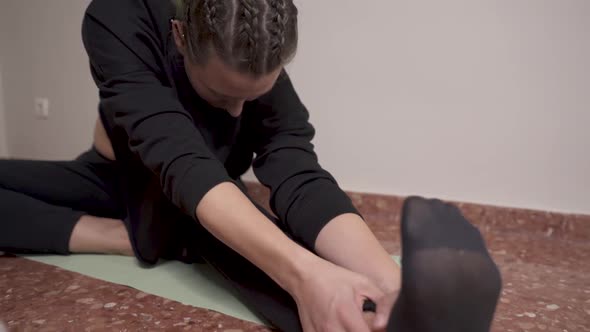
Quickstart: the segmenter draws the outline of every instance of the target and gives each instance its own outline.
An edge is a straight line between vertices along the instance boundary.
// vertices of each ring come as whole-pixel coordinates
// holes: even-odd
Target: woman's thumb
[[[377,301],[375,321],[374,319],[373,324],[373,330],[383,330],[386,328],[394,303],[397,298],[398,293],[390,293],[382,297]]]
[[[389,317],[389,312],[385,313],[382,311],[384,311],[383,306],[378,305],[377,308],[377,313],[375,318],[373,322],[373,329],[376,330],[384,330],[388,322]]]

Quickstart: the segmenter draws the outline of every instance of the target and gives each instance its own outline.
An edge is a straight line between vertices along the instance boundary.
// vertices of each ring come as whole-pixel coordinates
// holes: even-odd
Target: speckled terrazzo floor
[[[492,331],[521,331],[584,332],[590,330],[590,216],[570,215],[465,204],[460,204],[463,211],[483,233],[494,258],[499,265],[503,274],[504,286]],[[269,331],[265,327],[233,318],[216,312],[184,305],[177,302],[141,292],[128,287],[109,283],[51,266],[12,256],[0,256],[0,318],[10,331],[210,331],[228,332],[249,331]],[[352,199],[364,215],[368,223],[391,254],[399,254],[399,212],[402,200],[398,197],[356,194],[351,194]],[[257,200],[264,202],[269,194],[257,185],[250,185],[251,193]]]

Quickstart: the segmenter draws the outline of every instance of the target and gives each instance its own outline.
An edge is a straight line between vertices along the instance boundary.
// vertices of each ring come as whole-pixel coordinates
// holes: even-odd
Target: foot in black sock
[[[398,298],[393,308],[387,328],[387,332],[489,332],[501,288],[501,277],[498,269],[491,258],[479,231],[465,219],[457,207],[438,200],[428,200],[417,197],[411,197],[406,200],[403,207],[401,224],[402,240],[402,287]]]

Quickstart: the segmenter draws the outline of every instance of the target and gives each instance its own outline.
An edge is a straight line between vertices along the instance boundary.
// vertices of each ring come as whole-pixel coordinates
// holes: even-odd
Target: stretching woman
[[[96,0],[91,3],[83,20],[83,40],[89,59],[91,72],[100,93],[99,118],[96,124],[93,147],[73,161],[61,162],[9,160],[0,162],[1,227],[0,250],[62,253],[113,253],[136,256],[143,264],[155,264],[160,257],[190,262],[202,259],[217,268],[255,309],[272,324],[286,331],[364,331],[384,329],[401,284],[401,273],[359,215],[349,199],[329,173],[320,167],[311,142],[314,132],[305,109],[283,68],[295,54],[297,46],[297,10],[291,0],[186,0],[175,2],[160,0]],[[271,189],[271,206],[275,217],[254,204],[249,198],[239,177],[251,166],[260,182]],[[378,302],[376,323],[366,323],[361,307],[367,298]]]

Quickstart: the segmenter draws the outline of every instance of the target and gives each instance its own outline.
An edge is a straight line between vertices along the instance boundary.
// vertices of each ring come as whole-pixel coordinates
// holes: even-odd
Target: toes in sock
[[[499,271],[490,256],[480,233],[461,213],[456,206],[437,200],[427,200],[416,196],[406,199],[402,212],[402,289],[392,312],[388,326],[388,331],[403,332],[441,332],[445,331],[462,332],[488,332],[491,325],[501,287],[501,279]]]

